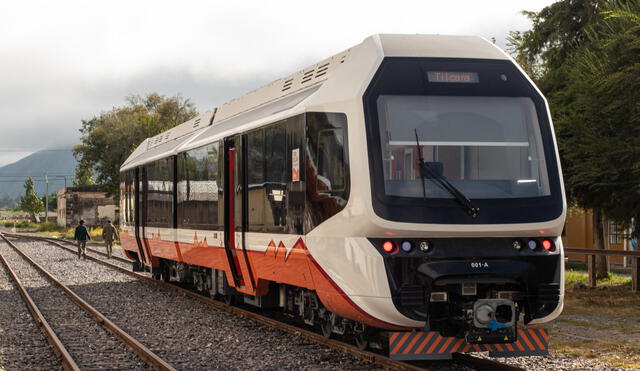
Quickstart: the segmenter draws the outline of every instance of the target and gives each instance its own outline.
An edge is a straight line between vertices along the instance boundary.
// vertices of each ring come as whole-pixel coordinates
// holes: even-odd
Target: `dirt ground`
[[[550,331],[550,347],[552,351],[569,355],[593,358],[609,362],[614,366],[621,367],[640,368],[640,294],[631,292],[630,283],[620,285],[602,285],[592,289],[579,285],[567,288],[565,295],[565,303],[562,315],[551,323],[545,325]]]

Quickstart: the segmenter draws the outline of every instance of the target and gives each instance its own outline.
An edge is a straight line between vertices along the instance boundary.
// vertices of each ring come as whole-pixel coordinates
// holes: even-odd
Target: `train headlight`
[[[546,239],[542,241],[542,245],[544,249],[551,252],[555,250],[555,247],[552,241],[550,240]]]
[[[411,251],[413,247],[411,242],[409,241],[403,241],[401,244],[401,249],[405,252],[409,252]]]
[[[383,250],[388,253],[392,253],[395,249],[396,246],[394,242],[390,241],[385,241],[382,245]]]
[[[537,247],[537,242],[534,240],[529,240],[527,246],[528,244],[529,249],[531,250],[535,250]]]
[[[521,250],[523,246],[523,245],[522,241],[518,240],[514,240],[512,243],[512,247],[517,250]]]
[[[419,245],[419,249],[423,252],[428,252],[431,248],[431,244],[428,242],[430,241],[421,241]]]

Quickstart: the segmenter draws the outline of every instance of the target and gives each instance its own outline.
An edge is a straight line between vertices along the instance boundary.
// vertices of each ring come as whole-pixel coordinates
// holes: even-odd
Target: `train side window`
[[[172,228],[173,202],[173,171],[172,160],[165,158],[153,162],[145,166],[146,170],[146,194],[147,200],[146,221],[146,225],[150,227]]]
[[[305,212],[305,232],[307,233],[330,217],[341,211],[346,205],[349,194],[349,167],[347,142],[348,132],[346,115],[341,113],[307,112],[306,117],[306,151],[307,157],[305,165],[307,170],[306,183],[307,206]]]
[[[219,147],[219,142],[210,144],[187,151],[179,154],[177,164],[178,168],[177,187],[177,214],[178,228],[208,230],[218,229],[219,223],[218,215],[219,197],[218,183]]]
[[[146,166],[147,172],[147,226],[151,227],[172,228],[173,212],[173,168],[171,159],[164,158],[153,162]]]
[[[318,192],[323,192],[340,191],[344,189],[344,167],[345,167],[343,154],[344,140],[342,129],[334,129],[330,130],[323,130],[318,133],[317,166],[317,188]]]

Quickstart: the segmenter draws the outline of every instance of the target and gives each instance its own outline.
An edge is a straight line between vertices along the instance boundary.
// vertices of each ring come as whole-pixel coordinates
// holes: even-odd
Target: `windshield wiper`
[[[448,181],[446,177],[432,168],[430,164],[425,163],[419,141],[417,130],[415,127],[414,129],[416,140],[416,144],[419,156],[420,175],[422,180],[423,195],[426,199],[426,193],[425,180],[426,178],[425,173],[432,179],[442,188],[452,195],[456,200],[467,212],[470,216],[474,218],[478,216],[479,210],[467,197]]]

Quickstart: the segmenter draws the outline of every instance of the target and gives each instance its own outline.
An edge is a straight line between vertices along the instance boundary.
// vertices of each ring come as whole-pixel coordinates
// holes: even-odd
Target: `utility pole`
[[[46,187],[45,196],[45,222],[49,221],[48,220],[48,198],[49,194],[48,187],[48,179],[46,173],[45,175],[45,183]]]

